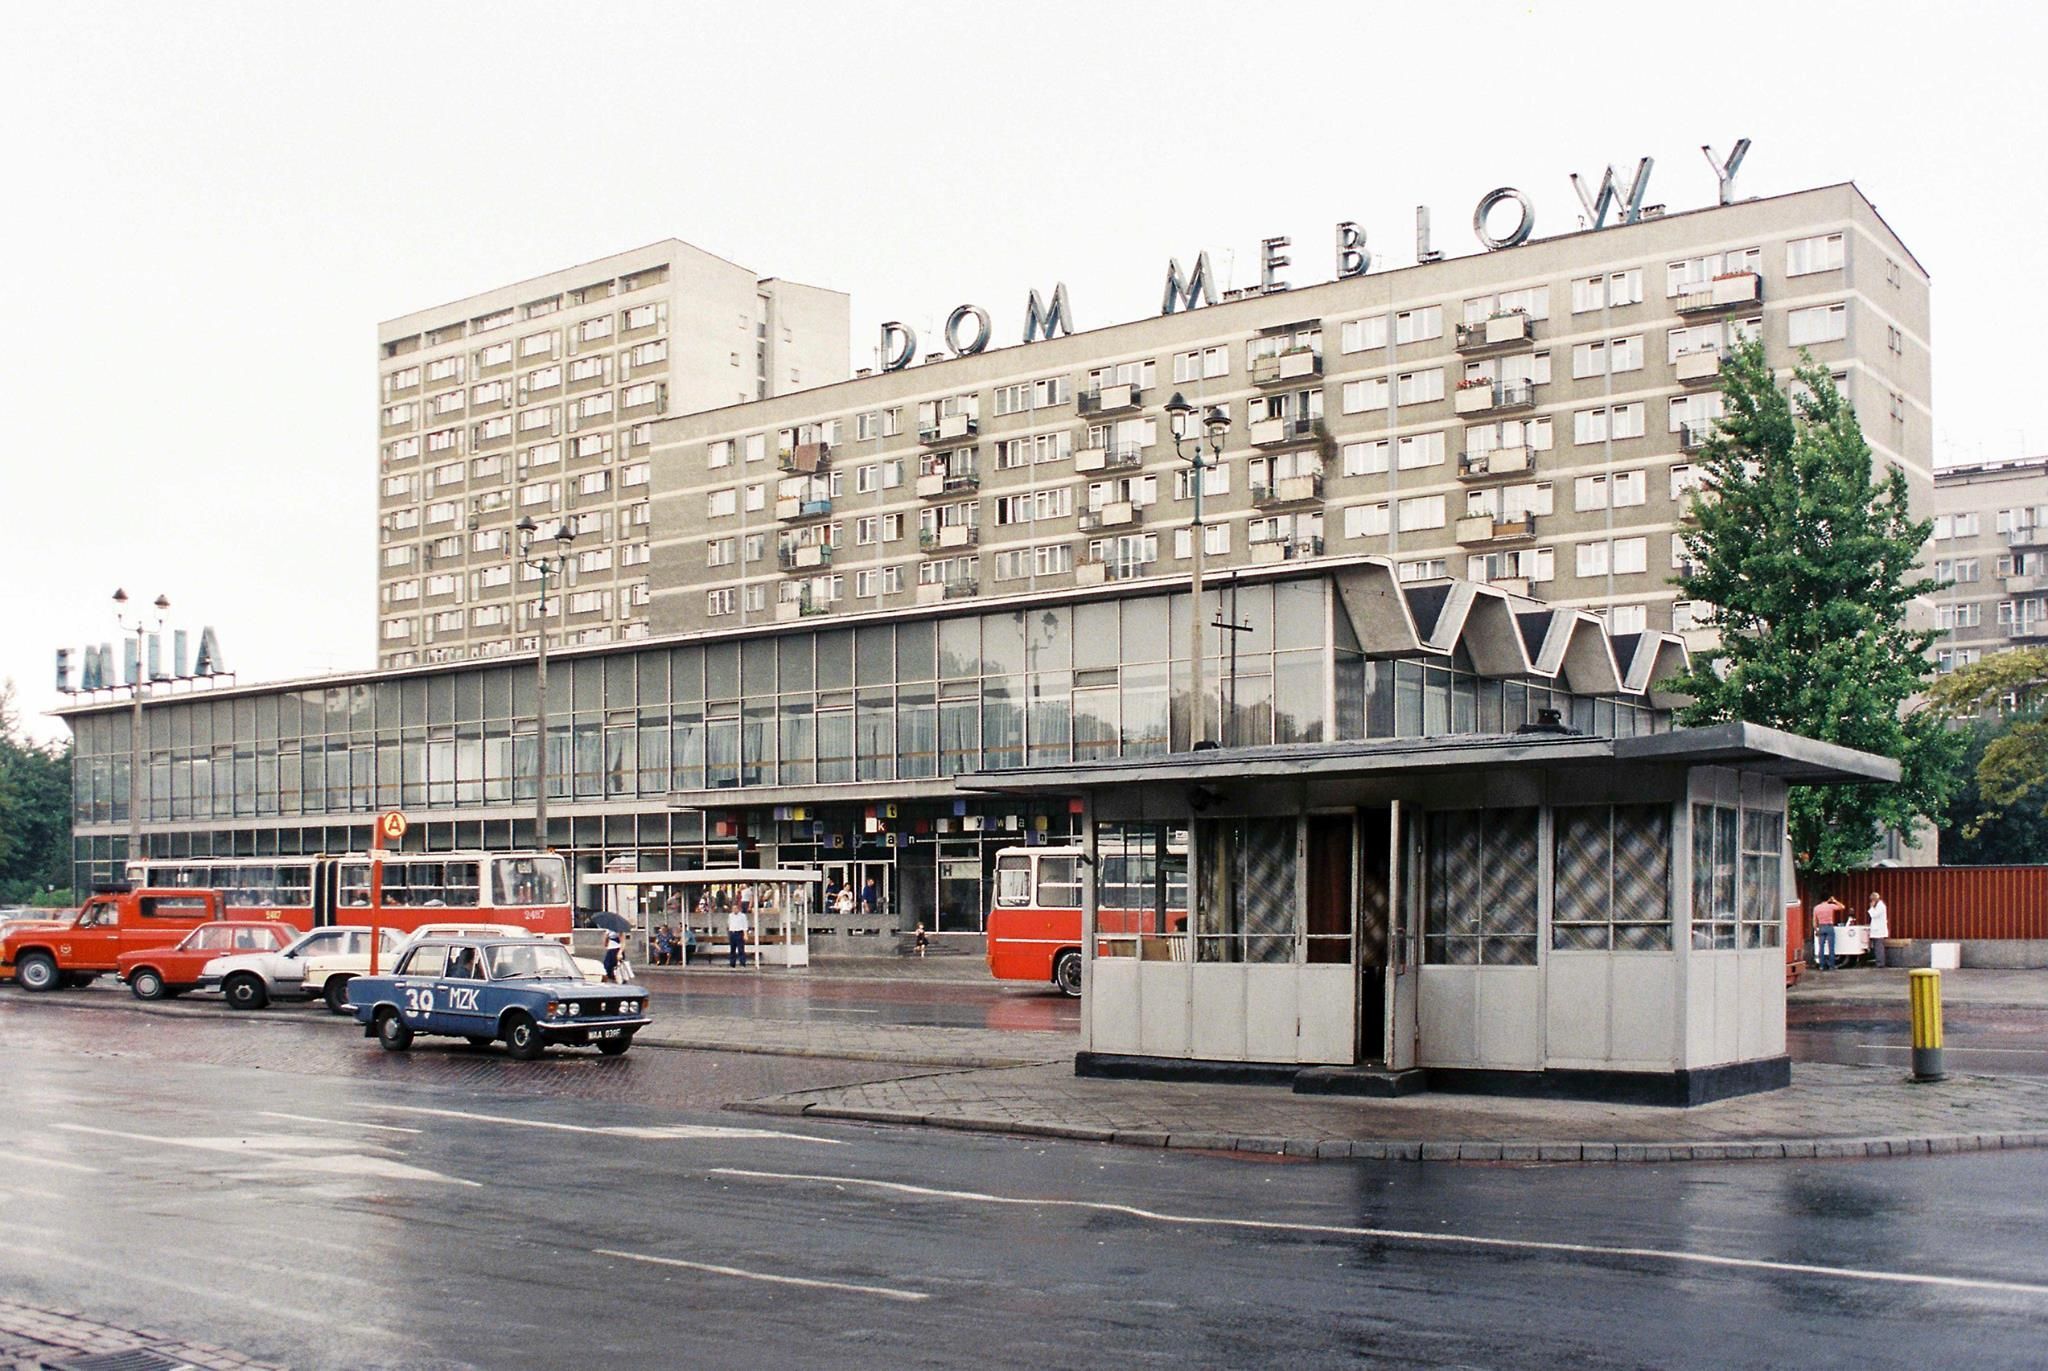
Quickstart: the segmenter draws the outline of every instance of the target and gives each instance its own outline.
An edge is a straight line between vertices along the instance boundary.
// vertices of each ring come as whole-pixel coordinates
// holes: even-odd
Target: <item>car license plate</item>
[[[605,1029],[592,1030],[589,1035],[591,1041],[600,1041],[619,1037],[624,1030],[617,1028],[609,1028]]]

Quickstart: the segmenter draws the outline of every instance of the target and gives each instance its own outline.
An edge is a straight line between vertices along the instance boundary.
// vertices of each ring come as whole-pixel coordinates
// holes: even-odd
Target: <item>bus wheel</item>
[[[324,997],[326,1005],[330,1012],[337,1015],[343,1015],[351,1013],[347,998],[348,982],[353,978],[342,975],[329,977],[324,988]]]
[[[223,987],[224,998],[231,1008],[244,1011],[260,1010],[267,1006],[269,995],[261,978],[251,974],[232,976]]]
[[[1054,982],[1062,992],[1071,997],[1079,997],[1082,992],[1082,973],[1081,958],[1078,951],[1069,950],[1060,954],[1056,960],[1053,975]]]
[[[132,994],[139,1000],[153,1000],[166,998],[165,986],[159,973],[154,968],[138,968],[131,976],[129,983]]]
[[[400,1052],[408,1049],[414,1036],[413,1031],[403,1020],[395,1008],[386,1008],[379,1013],[377,1020],[377,1035],[381,1047],[390,1052]]]
[[[55,961],[48,953],[34,952],[23,955],[15,969],[15,979],[24,989],[35,992],[49,991],[58,987],[62,979]]]

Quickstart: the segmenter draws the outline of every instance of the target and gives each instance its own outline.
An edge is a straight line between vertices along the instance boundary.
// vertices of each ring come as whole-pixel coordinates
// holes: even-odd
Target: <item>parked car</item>
[[[280,952],[298,936],[298,930],[287,924],[268,921],[222,921],[197,926],[176,945],[123,952],[117,959],[116,973],[138,999],[149,1000],[174,997],[199,987],[202,970],[208,962],[231,953]]]
[[[532,937],[560,943],[560,939],[516,925],[470,923],[425,924],[407,935],[408,944],[438,937],[511,938]],[[572,951],[572,959],[588,982],[601,982],[605,979],[601,959],[578,956]],[[345,1006],[336,1012],[347,1012]]]
[[[371,929],[353,926],[333,926],[312,930],[280,951],[228,955],[211,960],[200,970],[199,990],[219,990],[232,1009],[261,1010],[274,999],[309,999],[323,997],[330,978],[341,977],[336,994],[343,994],[350,978],[370,970]],[[403,940],[400,934],[390,929],[377,929],[380,965],[392,958]]]
[[[550,941],[527,938],[436,938],[413,943],[388,976],[360,976],[350,983],[346,997],[357,1022],[388,1051],[404,1051],[418,1033],[463,1037],[477,1047],[502,1040],[513,1058],[531,1060],[553,1045],[594,1045],[607,1056],[627,1052],[635,1034],[649,1023],[645,990],[588,984],[566,949]]]
[[[76,914],[12,923],[0,938],[0,976],[9,976],[26,989],[37,992],[88,984],[102,974],[116,970],[119,956],[126,951],[173,945],[195,926],[220,919],[220,897],[213,891],[137,889],[110,887],[95,891]]]

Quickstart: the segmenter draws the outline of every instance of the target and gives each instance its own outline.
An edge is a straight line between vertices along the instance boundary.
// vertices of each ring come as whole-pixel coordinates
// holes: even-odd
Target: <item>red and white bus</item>
[[[381,900],[372,905],[372,854],[232,858],[146,859],[129,862],[127,876],[135,885],[158,889],[211,889],[221,892],[225,917],[270,919],[306,930],[327,925],[380,925],[405,933],[421,925],[466,921],[520,926],[551,937],[567,938],[573,926],[573,907],[566,862],[560,855],[536,852],[388,853],[381,853]]]
[[[1001,848],[996,857],[995,899],[986,924],[987,961],[996,979],[1053,984],[1072,997],[1081,993],[1083,851],[1079,846]],[[1188,896],[1186,843],[1174,841],[1161,852],[1156,843],[1127,847],[1111,844],[1098,847],[1097,936],[1099,953],[1115,951],[1117,944],[1133,944],[1141,939],[1186,941]]]

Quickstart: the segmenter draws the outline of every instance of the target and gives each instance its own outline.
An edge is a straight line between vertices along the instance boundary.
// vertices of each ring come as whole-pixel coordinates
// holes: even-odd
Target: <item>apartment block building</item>
[[[1946,467],[1935,474],[1932,533],[1928,570],[1949,585],[1934,596],[1936,623],[1946,636],[1934,652],[1937,668],[1946,672],[2014,647],[2048,644],[2048,456]]]
[[[1830,368],[1855,405],[1878,459],[1902,468],[1922,509],[1933,488],[1928,275],[1858,190],[1843,184],[1537,240],[1516,247],[1285,290],[1242,292],[1219,303],[668,419],[653,426],[651,628],[662,635],[1155,578],[1186,579],[1193,550],[1193,491],[1162,406],[1173,393],[1229,417],[1225,458],[1204,476],[1202,543],[1210,576],[1285,561],[1365,554],[1391,558],[1407,582],[1459,577],[1603,615],[1612,633],[1694,628],[1693,610],[1670,584],[1684,554],[1675,534],[1697,475],[1690,458],[1722,410],[1716,379],[1732,339],[1759,334],[1787,373],[1803,348]]]
[[[668,240],[387,321],[378,329],[378,662],[385,668],[497,655],[532,646],[539,601],[518,553],[514,523],[528,515],[551,531],[565,521],[577,534],[560,597],[549,597],[552,641],[605,643],[647,632],[651,427],[664,416],[765,398],[848,376],[848,298],[843,293],[766,278],[677,240]]]

